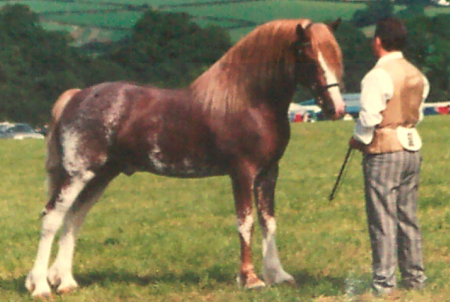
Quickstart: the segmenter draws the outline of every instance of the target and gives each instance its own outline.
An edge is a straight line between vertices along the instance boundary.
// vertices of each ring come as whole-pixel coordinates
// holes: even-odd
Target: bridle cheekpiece
[[[318,85],[315,83],[310,83],[309,87],[307,87],[313,96],[317,105],[322,106],[323,104],[321,97],[329,88],[335,87],[339,87],[339,83],[334,83],[326,85]],[[302,46],[299,51],[299,54],[301,54],[303,49],[302,50],[303,46],[307,46],[311,45],[311,42],[304,42],[300,45]],[[305,33],[314,23],[315,22],[311,22],[305,26],[303,30]]]

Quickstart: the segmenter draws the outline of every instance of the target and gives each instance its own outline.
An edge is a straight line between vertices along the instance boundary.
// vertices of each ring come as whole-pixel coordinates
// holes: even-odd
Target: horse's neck
[[[217,62],[207,71],[191,84],[189,89],[193,94],[197,102],[202,103],[206,111],[237,112],[245,110],[250,106],[261,106],[274,108],[271,110],[286,115],[288,107],[296,88],[296,79],[293,70],[285,63],[233,63],[226,60],[222,60]]]
[[[257,101],[267,102],[268,106],[272,106],[278,111],[282,111],[283,113],[287,113],[288,107],[292,99],[295,92],[296,86],[296,80],[294,76],[285,71],[281,70],[274,77],[266,78],[265,81],[257,82],[252,84],[259,88],[258,92],[255,94],[254,99]]]

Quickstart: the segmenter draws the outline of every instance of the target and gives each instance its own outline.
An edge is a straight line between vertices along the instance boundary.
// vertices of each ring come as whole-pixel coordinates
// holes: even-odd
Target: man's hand
[[[361,151],[365,150],[364,149],[364,145],[365,146],[362,142],[358,141],[353,137],[352,136],[349,142],[349,144],[350,148],[355,149]]]

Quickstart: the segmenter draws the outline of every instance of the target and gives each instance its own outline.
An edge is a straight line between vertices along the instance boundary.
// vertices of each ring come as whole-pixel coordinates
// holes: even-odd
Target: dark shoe
[[[408,278],[403,278],[402,282],[401,283],[403,288],[410,290],[420,290],[424,288],[426,284],[426,281],[427,279],[425,275],[421,275],[420,277]]]
[[[412,290],[421,290],[425,288],[425,284],[424,282],[420,283],[416,282],[402,282],[405,289]]]
[[[383,287],[379,285],[376,285],[372,284],[372,291],[375,297],[382,297],[390,295],[395,291],[395,287]]]

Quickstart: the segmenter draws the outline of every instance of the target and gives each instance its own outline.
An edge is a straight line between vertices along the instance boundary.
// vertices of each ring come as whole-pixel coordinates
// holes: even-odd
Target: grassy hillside
[[[177,7],[170,9],[174,11],[185,11],[194,16],[214,16],[222,18],[234,18],[254,22],[255,25],[270,21],[270,20],[288,18],[307,18],[319,21],[333,20],[339,17],[346,19],[350,19],[356,10],[363,8],[364,4],[315,1],[264,1],[260,2],[251,2],[232,4],[215,5],[198,7]],[[235,29],[229,31],[234,41],[238,40],[250,31],[255,27],[244,27]]]
[[[116,40],[124,36],[149,6],[166,11],[186,11],[196,17],[195,21],[204,26],[214,24],[230,29],[230,34],[235,42],[257,25],[278,18],[310,18],[318,21],[322,21],[339,17],[350,18],[355,10],[360,9],[364,5],[334,2],[312,1],[302,1],[282,0],[272,1],[232,0],[228,1],[218,0],[180,0],[176,1],[156,0],[116,0],[98,1],[94,0],[88,1],[57,1],[42,0],[24,1],[19,0],[12,2],[0,2],[0,7],[7,4],[18,3],[28,5],[36,12],[40,14],[42,24],[49,29],[62,29],[73,33],[78,40],[78,44],[82,44],[92,40]]]
[[[89,214],[78,243],[74,264],[74,273],[82,288],[76,292],[62,297],[55,297],[56,301],[246,301],[385,301],[374,297],[368,292],[371,275],[370,250],[365,215],[359,153],[352,158],[341,188],[333,202],[327,200],[346,151],[353,124],[340,121],[311,124],[295,124],[292,128],[292,140],[282,161],[277,193],[278,241],[281,259],[286,269],[296,278],[297,287],[276,286],[256,291],[245,291],[236,287],[235,278],[239,263],[239,243],[235,223],[234,208],[229,179],[224,177],[195,180],[184,180],[160,177],[142,173],[130,177],[120,176],[109,187],[104,196]],[[40,230],[39,212],[46,203],[44,164],[45,158],[43,141],[22,141],[0,140],[0,208],[0,296],[2,301],[29,301],[29,295],[23,287],[24,280],[34,261]],[[450,228],[450,217],[448,176],[450,172],[450,116],[433,116],[425,119],[419,126],[424,142],[422,179],[419,210],[424,239],[425,259],[429,281],[427,289],[421,292],[400,291],[395,301],[449,301],[450,264],[448,248],[450,240],[447,235]],[[261,239],[259,227],[255,227],[254,243],[255,262],[259,275],[261,266]]]
[[[130,29],[145,11],[151,7],[166,11],[185,11],[195,16],[194,20],[202,26],[207,26],[212,24],[222,26],[229,29],[233,41],[237,41],[257,25],[274,19],[285,18],[310,18],[317,21],[324,21],[338,18],[350,19],[355,11],[365,7],[364,3],[332,2],[327,1],[261,0],[134,0],[75,0],[71,1],[59,0],[17,0],[12,2],[8,1],[0,1],[0,7],[7,4],[25,4],[40,15],[41,21],[45,28],[52,30],[64,30],[72,33],[79,45],[95,40],[100,41],[118,40],[126,35]],[[426,12],[430,16],[440,13],[449,13],[450,9],[433,7],[429,7]]]

